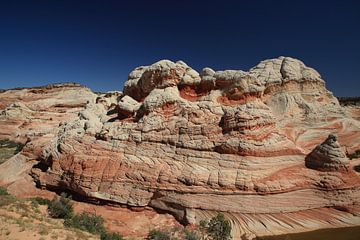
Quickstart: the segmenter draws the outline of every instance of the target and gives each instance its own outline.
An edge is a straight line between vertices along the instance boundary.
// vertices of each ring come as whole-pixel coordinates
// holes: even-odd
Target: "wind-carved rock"
[[[15,122],[11,114],[0,118],[6,128],[0,128],[2,136],[16,135],[30,137],[29,147],[38,144],[37,148],[25,148],[21,154],[39,160],[46,168],[35,167],[30,171],[34,179],[39,185],[49,188],[74,191],[84,196],[136,207],[149,206],[171,213],[181,222],[196,223],[221,211],[234,223],[234,240],[245,234],[268,235],[313,230],[319,227],[327,227],[360,225],[359,209],[360,179],[350,167],[333,136],[307,155],[326,136],[337,131],[339,135],[339,142],[350,152],[360,148],[360,122],[347,115],[334,96],[325,87],[325,82],[317,72],[300,61],[289,57],[281,57],[263,61],[248,71],[236,70],[217,71],[206,67],[199,73],[181,61],[162,60],[151,65],[138,67],[131,72],[124,88],[124,93],[110,93],[94,96],[82,90],[82,94],[88,100],[78,109],[71,111],[65,107],[65,111],[73,116],[66,121],[53,121],[51,133],[47,135],[31,122]],[[38,106],[45,101],[37,95],[36,101],[26,101],[26,107]],[[353,213],[341,212],[335,209],[339,206],[351,206]],[[0,93],[1,102],[7,102],[15,94]],[[46,102],[60,101],[61,97],[56,95]],[[319,214],[327,214],[328,221],[323,221]],[[73,89],[62,91],[68,97]],[[44,135],[32,135],[34,129]],[[304,160],[308,167],[322,171],[314,171],[304,166]],[[17,93],[16,101],[21,98],[22,93]],[[71,99],[61,100],[67,104]],[[3,133],[2,129],[10,129]]]
[[[200,81],[199,74],[194,70],[187,66],[184,62],[180,61],[174,63],[168,60],[162,60],[155,63],[150,66],[145,66],[139,67],[132,71],[129,75],[129,80],[125,83],[124,88],[124,93],[132,97],[137,100],[144,99],[153,89],[158,88],[164,88],[169,87],[176,86],[180,84],[185,85],[192,85]]]
[[[125,95],[126,96],[122,97],[118,103],[118,115],[119,119],[125,119],[123,118],[133,117],[139,109],[141,105],[141,104],[129,96]]]
[[[336,136],[331,133],[326,140],[315,148],[305,159],[306,167],[317,170],[324,171],[349,171],[349,160],[344,153],[341,148]]]
[[[225,132],[233,131],[234,130],[242,132],[244,134],[248,133],[250,135],[257,130],[265,128],[269,126],[275,126],[275,119],[270,110],[269,107],[260,101],[255,101],[250,103],[237,106],[239,107],[224,108],[225,112],[223,118],[224,124],[223,128]]]

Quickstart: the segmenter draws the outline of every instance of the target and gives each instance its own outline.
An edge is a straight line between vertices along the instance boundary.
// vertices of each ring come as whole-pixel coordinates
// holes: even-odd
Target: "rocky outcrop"
[[[338,142],[337,141],[337,136],[330,134],[326,140],[315,148],[305,159],[305,163],[308,168],[325,171],[349,171],[349,160],[346,156],[342,151]]]
[[[150,66],[145,66],[139,67],[133,70],[129,75],[129,80],[125,83],[124,88],[124,93],[132,97],[137,100],[140,100],[146,97],[153,89],[158,88],[165,88],[180,85],[193,85],[200,81],[199,74],[194,70],[187,66],[184,62],[180,61],[174,63],[168,60],[162,60],[155,63]]]
[[[132,71],[122,93],[105,94],[88,98],[88,103],[75,111],[67,121],[57,122],[50,135],[30,139],[20,155],[37,163],[30,172],[37,184],[43,188],[71,190],[86,197],[137,207],[148,206],[168,212],[184,223],[196,223],[221,211],[232,219],[234,239],[238,239],[244,235],[267,235],[309,230],[324,227],[359,225],[360,177],[347,164],[340,149],[339,143],[348,153],[360,148],[360,122],[349,116],[336,99],[325,87],[325,82],[317,72],[298,60],[286,56],[263,61],[248,71],[235,70],[215,71],[206,67],[199,73],[181,61],[175,63],[168,60],[163,60],[148,66],[139,67]],[[338,134],[339,145],[333,138],[317,147],[328,134]],[[318,213],[326,211],[331,208],[327,214],[325,223]],[[13,121],[8,114],[1,123]],[[19,131],[19,135],[29,136],[27,131]],[[31,131],[42,132],[38,126]],[[344,213],[336,209],[348,209]]]

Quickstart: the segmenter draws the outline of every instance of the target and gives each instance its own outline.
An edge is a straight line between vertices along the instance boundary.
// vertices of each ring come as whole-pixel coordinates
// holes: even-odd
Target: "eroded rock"
[[[306,167],[314,169],[324,171],[349,171],[349,160],[346,156],[342,150],[339,144],[335,135],[330,134],[326,140],[315,148],[305,159]]]
[[[319,74],[298,60],[286,56],[263,61],[249,71],[233,70],[216,71],[205,67],[200,74],[183,62],[160,61],[149,66],[138,67],[131,72],[124,88],[124,94],[103,94],[94,96],[81,89],[81,94],[89,97],[76,108],[63,104],[64,115],[42,113],[41,124],[34,125],[33,115],[38,113],[38,108],[32,109],[37,99],[26,101],[26,105],[35,112],[30,113],[31,119],[16,120],[10,115],[2,116],[0,123],[7,128],[1,128],[0,135],[30,139],[27,147],[19,154],[22,158],[42,164],[30,170],[36,182],[43,187],[71,190],[85,196],[135,207],[150,206],[171,213],[183,222],[195,223],[219,211],[225,212],[235,225],[233,235],[236,240],[245,234],[269,235],[267,227],[275,228],[277,234],[292,232],[301,226],[302,221],[308,223],[307,230],[315,229],[311,224],[331,227],[336,226],[347,226],[359,224],[359,207],[352,208],[355,215],[336,213],[335,208],[341,206],[359,206],[360,192],[360,177],[349,167],[339,144],[351,152],[360,147],[360,124],[358,120],[351,118],[327,89]],[[44,90],[48,100],[42,98],[41,102],[72,102],[62,99],[52,90],[55,98]],[[333,210],[325,223],[316,212],[324,213],[329,207]],[[72,97],[74,87],[61,89],[65,97]],[[337,132],[339,143],[333,137],[320,144],[324,137]],[[0,93],[0,98],[10,102],[8,93]],[[57,116],[50,125],[44,116]],[[351,222],[337,221],[337,217],[351,219]],[[52,127],[44,132],[43,124],[48,124]],[[20,103],[20,92],[17,97],[10,98]],[[55,108],[47,104],[49,112]]]

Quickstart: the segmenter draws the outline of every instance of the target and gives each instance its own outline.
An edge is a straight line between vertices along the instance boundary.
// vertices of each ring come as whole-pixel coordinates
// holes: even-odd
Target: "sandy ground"
[[[0,240],[53,240],[57,239],[62,240],[86,239],[91,240],[99,239],[99,237],[76,229],[66,229],[63,225],[63,220],[55,219],[50,218],[47,213],[46,206],[37,205],[39,206],[32,205],[30,201],[20,200],[16,200],[15,202],[8,205],[2,205],[0,209]]]
[[[132,237],[136,239],[144,239],[148,234],[150,230],[155,229],[160,229],[165,228],[169,229],[177,227],[181,228],[182,227],[174,218],[174,217],[168,214],[159,214],[150,208],[142,209],[138,211],[134,211],[124,207],[104,205],[103,206],[80,202],[75,202],[74,208],[76,212],[86,212],[95,213],[102,216],[106,220],[105,225],[106,228],[111,231],[120,233],[122,235],[128,237]]]
[[[163,229],[182,228],[182,225],[178,223],[174,217],[168,214],[160,214],[150,208],[139,208],[134,210],[118,205],[99,205],[77,201],[73,201],[74,209],[75,213],[87,212],[94,213],[101,216],[105,219],[105,226],[107,230],[118,233],[127,238],[134,239],[144,239],[152,229]],[[12,186],[10,193],[20,198],[26,198],[39,197],[51,200],[56,194],[53,192],[36,188],[29,182],[25,181],[21,183],[21,186]],[[26,239],[22,237],[23,233],[19,231],[18,224],[14,224],[13,222],[4,222],[4,218],[0,218],[0,226],[2,225],[7,226],[7,230],[11,230],[11,234],[7,235],[5,230],[1,232],[0,239]],[[42,213],[44,218],[48,217],[50,222],[60,222],[58,228],[63,228],[61,220],[52,219],[47,216],[46,208]],[[47,239],[46,237],[38,234],[34,236],[32,233],[27,235],[28,239]],[[53,235],[59,235],[58,238],[54,237],[50,239],[66,239],[61,237],[66,235],[62,233],[57,234],[58,230],[54,229]],[[10,212],[1,208],[0,217],[4,214]],[[44,205],[39,207],[44,208]],[[25,185],[26,193],[24,190]]]

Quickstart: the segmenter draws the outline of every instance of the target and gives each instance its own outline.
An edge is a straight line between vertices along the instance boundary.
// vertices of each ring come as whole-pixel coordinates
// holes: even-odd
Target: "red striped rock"
[[[40,161],[30,172],[39,186],[52,189],[66,189],[76,192],[84,197],[99,199],[135,207],[148,206],[172,213],[180,222],[195,223],[220,211],[232,219],[235,240],[243,236],[266,235],[273,229],[273,233],[297,232],[320,228],[359,225],[360,176],[346,163],[344,152],[350,153],[360,148],[360,122],[350,116],[333,95],[325,87],[325,82],[317,72],[298,60],[284,57],[264,61],[247,72],[238,70],[215,71],[206,67],[200,74],[182,62],[160,61],[150,66],[139,67],[130,73],[129,80],[125,84],[124,95],[103,95],[99,98],[90,98],[89,103],[77,111],[78,116],[61,123],[45,141],[30,136],[28,146],[19,155]],[[19,121],[9,115],[3,117],[1,124]],[[329,134],[337,134],[339,143],[330,139],[321,144]],[[42,126],[38,125],[32,131],[37,131]],[[20,130],[19,135],[28,133]],[[25,108],[22,114],[28,114]],[[337,209],[346,209],[347,213]]]

